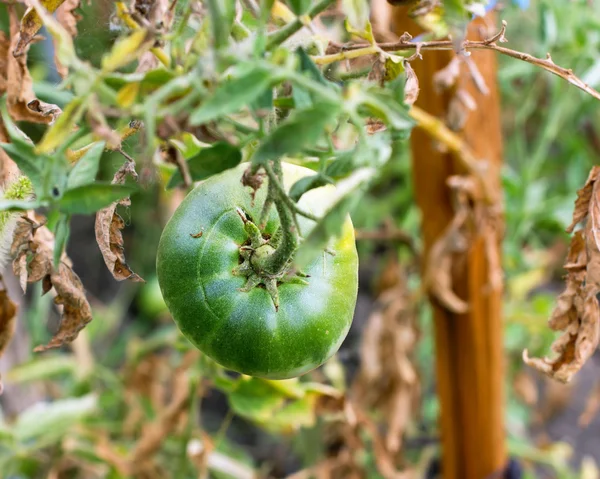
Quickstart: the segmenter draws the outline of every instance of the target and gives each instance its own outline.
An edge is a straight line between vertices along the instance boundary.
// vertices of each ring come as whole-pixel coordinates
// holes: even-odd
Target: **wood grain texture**
[[[471,306],[465,315],[454,314],[434,304],[437,386],[441,407],[440,427],[442,438],[442,478],[447,479],[483,479],[500,476],[507,460],[504,439],[504,367],[501,304],[502,288],[491,288],[488,259],[484,238],[491,236],[499,246],[501,233],[497,225],[485,226],[477,230],[468,252],[454,262],[453,283],[455,292]],[[476,110],[470,112],[460,132],[477,158],[486,159],[494,166],[489,173],[496,180],[492,183],[500,190],[500,166],[502,162],[502,148],[499,95],[496,81],[497,65],[494,52],[473,52],[471,58],[490,92],[484,94],[478,89],[464,64],[457,87],[439,93],[434,88],[433,75],[448,64],[453,57],[453,52],[433,51],[423,53],[423,60],[414,60],[413,66],[418,76],[421,89],[417,105],[437,117],[446,118],[454,95],[459,88],[465,91],[475,100]],[[413,167],[416,201],[423,215],[422,230],[426,254],[453,217],[450,194],[446,181],[449,176],[464,173],[455,158],[439,150],[426,132],[416,128],[412,135]],[[420,29],[408,18],[406,9],[398,7],[393,12],[394,28],[398,36],[407,31],[416,37]],[[485,26],[494,23],[493,17],[472,22],[469,39],[482,39],[486,37]]]

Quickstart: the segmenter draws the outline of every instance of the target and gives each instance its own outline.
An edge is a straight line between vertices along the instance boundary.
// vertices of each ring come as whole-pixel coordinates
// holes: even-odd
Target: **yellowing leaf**
[[[148,32],[144,29],[140,29],[133,32],[131,35],[116,42],[109,54],[102,59],[102,68],[105,73],[114,71],[128,64],[134,60],[145,50],[143,46],[148,38]],[[151,43],[148,43],[147,47],[151,47]]]
[[[120,89],[117,95],[116,99],[119,106],[126,108],[131,106],[135,101],[139,92],[140,88],[140,83],[136,82],[127,84]]]
[[[58,118],[54,125],[48,130],[36,148],[37,153],[48,153],[59,147],[71,133],[84,112],[87,102],[87,98],[76,98],[66,106],[64,111]]]

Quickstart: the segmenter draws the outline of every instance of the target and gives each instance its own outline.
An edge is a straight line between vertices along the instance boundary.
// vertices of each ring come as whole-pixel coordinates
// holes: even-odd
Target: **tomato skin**
[[[248,292],[239,291],[245,284],[245,278],[233,275],[232,270],[239,265],[239,248],[247,239],[242,220],[235,210],[238,206],[257,222],[267,191],[266,185],[259,189],[253,202],[248,188],[242,186],[240,182],[246,163],[203,182],[190,193],[177,209],[163,231],[158,248],[157,271],[162,294],[174,320],[184,335],[199,349],[224,367],[248,375],[273,379],[283,379],[301,375],[319,366],[336,352],[345,338],[351,325],[357,296],[358,280],[358,261],[351,219],[346,219],[341,236],[332,240],[329,247],[336,255],[324,253],[303,271],[309,275],[308,285],[285,283],[279,285],[280,306],[278,312],[265,288],[254,288]],[[331,203],[334,192],[333,186],[309,191],[300,199],[299,206],[320,216]],[[305,168],[283,163],[285,188],[289,188],[295,181],[314,172]],[[264,233],[273,234],[280,223],[276,211],[273,207]],[[307,235],[315,223],[302,217],[299,221],[302,234]]]

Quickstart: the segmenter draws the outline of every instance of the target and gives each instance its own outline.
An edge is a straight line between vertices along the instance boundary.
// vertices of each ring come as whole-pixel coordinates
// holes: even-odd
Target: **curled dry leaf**
[[[19,31],[19,23],[13,4],[7,5],[10,23],[10,46],[6,46],[7,40],[3,32],[0,36],[0,55],[6,59],[3,66],[0,61],[0,87],[6,92],[8,112],[14,120],[49,124],[53,123],[62,111],[58,106],[42,102],[37,100],[33,91],[32,80],[27,67],[27,52],[31,38],[24,44],[18,56],[13,56],[12,51],[16,49],[21,37]]]
[[[567,271],[565,290],[558,296],[555,308],[549,320],[550,329],[564,332],[552,345],[552,350],[557,354],[555,358],[530,358],[526,349],[523,354],[524,361],[545,374],[562,382],[569,382],[596,350],[600,339],[600,307],[596,296],[600,291],[600,194],[600,167],[594,167],[591,172],[583,188],[579,190],[573,214],[573,220],[567,231],[572,231],[575,225],[587,218],[585,228],[576,232],[572,238],[564,267]]]
[[[14,334],[16,322],[16,316],[17,308],[14,302],[9,298],[2,279],[0,276],[0,358],[4,352],[8,345]],[[0,377],[0,394],[2,393],[3,387]]]
[[[412,106],[416,101],[418,97],[420,91],[418,78],[409,61],[404,61],[404,69],[406,73],[406,81],[404,91],[404,102],[407,104]]]
[[[434,90],[439,93],[445,90],[452,88],[456,83],[460,74],[461,56],[455,56],[444,68],[436,72],[433,76],[433,80]]]
[[[43,25],[43,20],[34,8],[30,6],[21,19],[18,39],[12,50],[15,57],[17,57],[25,54],[27,48],[39,31]],[[54,13],[56,10],[65,0],[41,0],[40,3],[49,13]]]
[[[129,198],[116,202],[96,213],[95,230],[96,240],[108,269],[112,273],[114,278],[120,281],[128,279],[135,282],[143,282],[144,280],[138,275],[132,271],[125,261],[122,232],[125,226],[123,219],[116,211],[118,205],[129,205]],[[135,164],[131,161],[127,161],[115,174],[113,180],[113,184],[123,184],[127,175],[130,175],[137,180],[137,174],[135,170]]]
[[[83,286],[78,276],[72,269],[69,258],[63,253],[58,270],[53,267],[54,236],[48,228],[39,223],[31,212],[31,216],[20,218],[16,225],[11,248],[11,255],[13,259],[13,269],[20,281],[23,290],[27,284],[43,280],[43,291],[47,292],[54,287],[56,295],[54,301],[62,310],[61,326],[47,345],[37,347],[34,351],[42,351],[52,348],[59,347],[74,340],[78,334],[92,319],[91,308],[86,298]]]
[[[455,255],[466,251],[469,241],[468,221],[471,215],[471,211],[468,201],[466,190],[459,187],[453,189],[456,211],[454,217],[444,232],[432,246],[427,259],[424,276],[424,285],[432,296],[444,307],[453,313],[462,314],[468,312],[468,304],[454,293],[452,286],[452,267]]]

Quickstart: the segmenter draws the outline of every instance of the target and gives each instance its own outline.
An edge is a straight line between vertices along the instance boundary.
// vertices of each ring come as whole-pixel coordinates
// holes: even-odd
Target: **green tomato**
[[[352,223],[348,217],[339,236],[330,241],[328,252],[324,252],[302,272],[308,274],[306,285],[289,282],[278,284],[279,302],[277,311],[267,289],[256,287],[244,292],[245,278],[232,274],[241,261],[240,247],[248,244],[248,237],[237,209],[244,211],[249,219],[258,222],[266,194],[266,184],[259,189],[253,202],[249,187],[242,186],[241,177],[248,164],[243,164],[202,182],[190,193],[177,209],[163,231],[158,248],[157,271],[160,287],[167,306],[181,331],[198,349],[226,368],[249,375],[273,379],[283,379],[301,375],[321,365],[338,350],[350,328],[356,303],[358,283],[358,261]],[[336,193],[333,185],[309,191],[301,199],[298,205],[316,215],[322,215],[332,203]],[[305,168],[283,163],[284,185],[287,190],[298,179],[315,173]],[[269,238],[279,226],[279,217],[273,207],[262,235]],[[299,216],[300,232],[306,237],[316,223]]]

